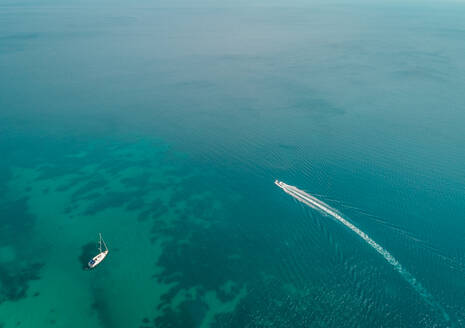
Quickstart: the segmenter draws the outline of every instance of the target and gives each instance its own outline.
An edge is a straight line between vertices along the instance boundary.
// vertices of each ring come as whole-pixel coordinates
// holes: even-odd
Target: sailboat
[[[91,259],[88,263],[88,267],[91,269],[95,268],[98,265],[103,261],[108,254],[108,252],[109,252],[105,242],[102,237],[101,233],[99,233],[99,245],[98,250],[99,248],[99,254],[98,254]],[[102,249],[102,243],[105,248],[105,250]]]

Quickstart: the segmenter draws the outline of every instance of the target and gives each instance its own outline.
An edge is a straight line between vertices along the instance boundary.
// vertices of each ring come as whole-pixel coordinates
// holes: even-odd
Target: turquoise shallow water
[[[102,3],[45,1],[40,4],[28,2],[0,3],[0,327],[465,327],[464,159],[465,79],[465,5],[460,3],[418,2],[247,3],[179,2]],[[275,178],[294,185],[328,203],[392,254],[435,300],[433,306],[369,245],[341,224],[292,199],[273,184]],[[93,272],[82,268],[94,251],[98,232],[102,232],[110,250],[107,260]]]

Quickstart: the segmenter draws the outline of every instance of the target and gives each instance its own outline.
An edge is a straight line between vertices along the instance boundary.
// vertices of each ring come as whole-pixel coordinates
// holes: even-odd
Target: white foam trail
[[[381,255],[382,255],[385,259],[423,299],[443,316],[444,320],[450,324],[450,318],[444,309],[410,272],[405,269],[389,252],[372,239],[364,232],[350,222],[329,205],[309,194],[295,187],[276,180],[275,184],[288,194],[299,201],[323,213],[332,217],[354,232],[366,242]]]

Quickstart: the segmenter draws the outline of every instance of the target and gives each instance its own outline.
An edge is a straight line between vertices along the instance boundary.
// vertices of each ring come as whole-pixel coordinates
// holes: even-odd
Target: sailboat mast
[[[100,254],[102,251],[102,237],[100,232],[99,234],[99,248]]]
[[[104,240],[103,239],[102,237],[101,241],[102,239],[103,244],[105,247],[105,251],[109,251],[108,250],[107,246]]]

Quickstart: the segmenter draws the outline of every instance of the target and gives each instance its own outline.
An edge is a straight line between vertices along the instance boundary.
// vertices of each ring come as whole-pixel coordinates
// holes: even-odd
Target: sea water
[[[465,137],[463,126],[465,119],[465,3],[458,2],[420,1],[399,2],[377,1],[251,1],[175,1],[103,2],[50,0],[38,2],[6,0],[0,3],[0,327],[409,327],[465,327],[465,220]],[[350,222],[383,247],[413,276],[451,319],[447,321],[369,245],[342,225],[288,197],[272,183],[276,178],[300,187],[350,218]],[[93,271],[83,270],[87,261],[97,253],[98,232],[102,233],[110,251],[106,260]]]

